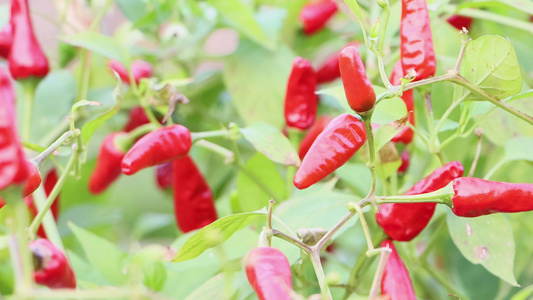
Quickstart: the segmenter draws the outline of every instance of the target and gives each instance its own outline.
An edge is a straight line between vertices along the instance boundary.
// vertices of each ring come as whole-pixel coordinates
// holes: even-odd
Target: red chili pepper
[[[44,189],[47,196],[49,196],[58,179],[57,172],[55,169],[52,169],[45,178],[44,183]],[[33,219],[38,213],[38,210],[34,202],[32,195],[30,195],[26,197],[25,196],[24,200]],[[58,195],[55,199],[50,209],[55,220],[57,221],[59,214],[59,203],[60,199]],[[47,236],[42,225],[38,228],[37,235],[43,238],[47,238]]]
[[[374,107],[376,96],[372,85],[366,74],[365,68],[356,46],[348,46],[341,51],[339,62],[339,66],[342,80],[347,100],[350,107],[357,113],[364,113],[371,110]]]
[[[453,187],[454,195],[452,200],[453,204],[452,210],[457,216],[466,217],[475,217],[500,212],[505,213],[509,213],[529,211],[533,210],[533,184],[523,183],[514,183],[490,181],[477,178],[466,177],[453,180]]]
[[[292,70],[288,80],[284,108],[285,118],[287,126],[304,130],[310,127],[314,122],[316,115],[318,103],[318,99],[315,93],[316,87],[316,75],[309,61],[300,57],[296,57],[293,62],[292,66]]]
[[[247,278],[260,300],[268,300],[272,299],[281,300],[288,300],[292,299],[291,295],[292,287],[292,275],[290,265],[284,254],[278,249],[270,247],[258,247],[249,252],[245,260],[245,266]]]
[[[409,152],[405,149],[402,153],[401,155],[401,159],[402,163],[400,166],[397,171],[399,173],[405,173],[409,166],[410,160],[409,162],[410,158]]]
[[[389,247],[392,251],[386,263],[381,284],[381,291],[382,295],[388,295],[390,300],[416,300],[416,297],[408,270],[398,254],[394,245],[390,238],[381,243],[381,247]]]
[[[331,0],[317,0],[307,3],[301,10],[299,16],[300,21],[303,23],[303,32],[307,35],[311,35],[319,31],[324,28],[326,24],[338,10],[337,4]]]
[[[25,183],[29,174],[17,131],[17,126],[15,106],[15,96],[9,75],[5,69],[0,66],[0,154],[0,190],[12,185],[21,185]]]
[[[366,133],[364,124],[355,117],[348,114],[341,114],[332,120],[318,136],[315,141],[311,146],[294,177],[294,185],[299,189],[304,189],[316,183],[321,180],[348,161],[359,149],[366,142]]]
[[[329,123],[333,119],[328,115],[324,115],[315,121],[315,123],[311,126],[309,130],[302,140],[299,146],[299,155],[300,159],[303,159],[309,150],[309,149],[315,140],[318,136],[324,129]]]
[[[172,162],[174,197],[174,208],[176,220],[179,227],[184,233],[201,228],[215,221],[217,217],[212,191],[194,162],[190,156],[187,156],[177,159]]]
[[[101,144],[97,160],[96,166],[91,175],[88,186],[89,190],[92,194],[99,194],[106,190],[119,176],[121,173],[121,169],[122,161],[125,155],[125,154],[116,144],[117,138],[126,136],[126,134],[122,132],[116,132],[108,135]]]
[[[28,171],[28,178],[24,187],[23,192],[23,197],[25,197],[31,194],[40,186],[41,182],[42,181],[41,176],[35,164],[26,159],[25,163]]]
[[[380,205],[380,210],[376,215],[376,219],[378,223],[384,230],[387,235],[394,240],[401,241],[409,241],[416,237],[428,224],[435,210],[436,203],[389,203]],[[462,176],[464,170],[462,164],[457,161],[453,161],[437,169],[432,173],[411,187],[404,195],[414,195],[432,192],[444,187],[456,178]]]
[[[58,288],[76,288],[76,278],[74,273],[65,254],[49,241],[46,239],[38,239],[29,243],[29,247],[37,261],[37,266],[35,267],[34,276],[35,282],[53,289]]]
[[[132,108],[129,112],[129,119],[123,130],[125,132],[129,132],[142,125],[150,123],[150,121],[144,109],[141,106],[137,106]]]
[[[316,73],[317,77],[317,84],[321,84],[333,81],[341,76],[339,66],[339,60],[340,52],[336,52],[327,57],[318,68]]]
[[[11,48],[12,42],[12,28],[10,23],[7,23],[4,27],[0,32],[0,57],[2,57],[6,59],[8,59]]]
[[[164,163],[166,164],[157,165],[156,168],[156,177],[157,185],[163,190],[172,188],[173,184],[173,180],[172,163]]]
[[[402,9],[400,29],[400,39],[401,61],[403,70],[407,71],[414,69],[417,74],[416,80],[425,79],[434,75],[436,68],[436,62],[431,31],[430,21],[427,7],[426,0],[402,0]]]
[[[448,23],[460,31],[464,26],[468,31],[473,21],[473,19],[469,17],[456,15],[451,15],[447,20]]]
[[[122,161],[122,172],[127,175],[131,175],[145,168],[172,161],[187,155],[192,145],[191,135],[188,129],[181,125],[172,125],[174,126],[160,128],[147,134],[138,140],[126,154]]]
[[[11,48],[9,58],[9,69],[13,78],[17,79],[23,79],[31,76],[38,77],[43,77],[47,75],[49,71],[48,61],[34,34],[27,0],[11,0],[11,17],[10,21],[13,31]]]
[[[137,85],[141,79],[146,78],[150,78],[153,74],[153,70],[152,66],[149,62],[142,60],[133,60],[130,67],[134,79]],[[108,67],[118,73],[119,76],[123,83],[130,84],[130,79],[128,71],[119,61],[113,60],[109,60]]]
[[[413,90],[408,90],[403,92],[401,98],[404,102],[406,106],[407,111],[410,112],[408,120],[414,127],[415,124],[415,116],[414,111],[415,107],[414,105]],[[413,137],[414,133],[412,129],[408,126],[406,126],[394,137],[390,140],[395,143],[399,143],[400,142],[406,145],[412,142]],[[404,73],[402,68],[401,61],[397,61],[393,69],[390,79],[391,84],[400,86],[401,82],[400,78],[404,77]]]

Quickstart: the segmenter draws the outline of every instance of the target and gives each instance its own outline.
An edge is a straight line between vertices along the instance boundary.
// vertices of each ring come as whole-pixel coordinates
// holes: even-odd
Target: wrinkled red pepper
[[[299,17],[300,20],[303,24],[303,32],[307,35],[311,35],[319,31],[324,28],[326,24],[333,16],[337,12],[338,8],[336,2],[332,0],[315,0],[308,3],[304,6],[300,12]]]
[[[533,184],[523,183],[514,183],[490,181],[477,178],[464,177],[453,180],[453,187],[454,195],[452,199],[453,205],[452,211],[458,216],[465,217],[475,217],[499,212],[506,213],[523,212],[533,210]]]
[[[176,220],[179,227],[184,233],[201,228],[215,221],[217,217],[212,191],[198,168],[190,156],[186,156],[175,160],[172,163],[174,198],[174,208]]]
[[[292,275],[290,265],[284,254],[278,249],[270,247],[258,247],[249,252],[245,260],[245,267],[247,278],[260,300],[268,300],[272,299],[283,300],[288,300],[292,299],[291,294],[292,286]]]
[[[376,100],[376,96],[372,84],[366,74],[365,68],[356,46],[348,46],[341,51],[339,62],[339,66],[342,80],[347,100],[350,107],[357,113],[364,113],[370,111],[374,106]]]
[[[316,87],[316,75],[314,70],[309,61],[300,57],[296,57],[293,62],[292,66],[292,70],[287,83],[284,110],[285,118],[287,126],[303,130],[309,128],[314,122],[316,115],[318,103],[318,98],[315,93]]]
[[[39,171],[36,166],[36,165],[31,162],[28,160],[25,161],[28,172],[28,178],[24,187],[23,192],[23,197],[25,197],[33,193],[40,185],[42,180]]]
[[[151,132],[140,138],[126,154],[123,159],[121,167],[124,174],[128,175],[132,175],[145,168],[172,161],[187,155],[192,145],[191,135],[188,129],[180,124],[167,127],[163,127]]]
[[[402,68],[407,72],[413,68],[417,74],[416,80],[420,80],[425,79],[434,75],[436,70],[436,62],[434,50],[429,16],[427,7],[426,0],[402,0],[402,10],[400,28],[400,44]]]
[[[469,17],[457,15],[451,15],[447,20],[448,23],[460,31],[464,26],[468,31],[473,21],[473,19]]]
[[[409,273],[402,260],[398,254],[392,240],[388,239],[381,243],[381,247],[389,247],[392,251],[386,263],[381,284],[381,291],[382,295],[388,295],[391,300],[416,300],[416,296],[413,287]]]
[[[140,81],[140,80],[144,78],[150,78],[153,74],[153,70],[152,66],[149,62],[142,60],[133,60],[130,67],[134,79],[137,85]],[[116,72],[119,76],[122,82],[126,84],[130,84],[130,79],[128,71],[119,61],[113,60],[109,60],[108,67]]]
[[[15,106],[15,96],[10,76],[4,68],[0,67],[0,154],[0,191],[11,185],[23,185],[29,176],[25,158],[18,136]]]
[[[324,115],[317,119],[313,125],[312,125],[307,133],[302,140],[299,146],[299,155],[300,159],[303,159],[309,150],[309,149],[315,140],[318,136],[324,129],[329,123],[333,119],[328,115]]]
[[[47,75],[49,70],[48,60],[34,34],[29,8],[27,0],[11,0],[11,16],[10,23],[12,27],[12,41],[10,53],[8,61],[9,63],[9,69],[13,78],[18,80],[32,76],[37,77],[43,77]]]
[[[4,27],[0,32],[0,57],[7,59],[9,58],[9,54],[11,49],[12,41],[12,30],[11,23],[7,23]]]
[[[37,261],[37,266],[35,267],[34,276],[35,282],[53,289],[62,288],[76,288],[76,278],[74,273],[65,254],[49,241],[46,239],[38,239],[29,243],[29,247]]]
[[[415,110],[413,94],[413,90],[405,90],[400,98],[404,101],[408,113],[410,112],[408,119],[410,124],[415,125],[415,115],[414,110]],[[414,134],[413,130],[408,126],[407,126],[394,136],[391,141],[395,143],[402,143],[406,145],[412,142]],[[397,61],[393,69],[390,79],[391,84],[396,86],[401,85],[401,78],[405,75],[402,68],[401,61]]]
[[[436,203],[389,203],[380,205],[380,210],[376,215],[376,219],[378,223],[384,230],[387,235],[394,240],[401,241],[409,241],[416,237],[428,224],[435,211]],[[453,161],[437,169],[432,173],[411,187],[404,195],[414,195],[432,192],[442,188],[449,184],[452,180],[463,175],[464,170],[462,164],[457,161]]]
[[[409,152],[405,149],[401,154],[401,160],[402,162],[400,166],[397,171],[399,173],[405,173],[407,170],[409,166],[410,162],[410,157]]]
[[[47,197],[49,196],[58,180],[57,170],[53,169],[46,175],[44,182],[44,189]],[[35,204],[32,195],[24,198],[26,204],[30,213],[33,218],[38,214],[38,210]],[[60,196],[58,195],[55,199],[50,209],[55,220],[57,221],[59,214],[59,206]],[[42,225],[38,229],[37,235],[43,238],[47,238],[47,236]]]
[[[156,166],[156,181],[158,186],[163,190],[172,188],[173,184],[173,182],[172,163],[165,163]]]
[[[116,143],[117,139],[118,138],[127,136],[124,132],[116,132],[108,135],[101,144],[97,159],[96,166],[91,175],[88,186],[89,190],[92,194],[99,194],[106,190],[119,176],[121,173],[121,169],[122,161],[126,153],[120,149]]]
[[[341,114],[332,120],[318,136],[305,156],[294,178],[294,185],[299,189],[304,189],[316,183],[321,180],[348,161],[362,146],[366,140],[366,133],[364,124],[354,116],[347,114]]]

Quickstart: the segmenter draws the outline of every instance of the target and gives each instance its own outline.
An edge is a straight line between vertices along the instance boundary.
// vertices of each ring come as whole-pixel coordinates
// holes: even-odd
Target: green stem
[[[316,274],[317,278],[320,288],[323,300],[331,300],[332,296],[329,287],[327,283],[325,274],[321,263],[320,256],[318,252],[312,252],[310,256],[310,259]]]
[[[385,266],[391,251],[389,248],[381,248],[377,250],[381,251],[380,252],[378,267],[375,274],[372,284],[369,296],[369,299],[375,299],[377,296],[378,291],[380,283],[381,283],[384,271]]]
[[[372,129],[371,120],[373,111],[371,111],[366,114],[362,116],[365,126],[366,133],[367,137],[368,148],[369,158],[368,167],[370,171],[371,175],[371,188],[368,194],[369,196],[373,196],[375,193],[376,183],[375,160],[375,152],[374,137]]]
[[[471,17],[477,19],[481,19],[486,20],[508,26],[527,31],[533,34],[533,24],[528,22],[519,20],[515,18],[509,17],[502,15],[478,9],[466,8],[461,10],[456,14],[463,16]]]
[[[429,139],[430,150],[432,147],[435,152],[440,152],[440,147],[442,146],[438,147],[435,145],[435,143],[438,137],[440,130],[444,124],[448,117],[453,111],[460,103],[461,102],[453,102],[450,106],[444,113],[441,117],[438,123],[434,129],[431,132],[430,141]],[[434,147],[438,148],[436,149]]]
[[[30,140],[31,132],[31,125],[33,109],[35,89],[37,83],[36,79],[31,77],[20,81],[23,87],[24,99],[24,116],[22,128],[22,133],[21,135],[23,140]]]
[[[444,204],[450,207],[453,207],[452,198],[454,194],[451,184],[443,188],[433,192],[422,194],[402,196],[376,196],[375,202],[379,204],[390,203],[435,203]]]
[[[356,212],[355,211],[347,213],[347,214],[331,229],[312,247],[315,248],[317,252],[320,252],[321,250],[324,246],[343,225],[347,222],[354,216]]]
[[[379,48],[376,54],[377,55],[377,59],[380,76],[383,83],[387,89],[391,89],[392,85],[389,80],[386,72],[384,66],[383,58],[384,54],[384,45],[386,32],[388,25],[390,17],[390,7],[387,0],[387,5],[383,9],[384,11],[381,19],[380,20],[380,29],[378,38],[379,42]]]
[[[44,150],[38,155],[31,160],[36,164],[38,168],[41,166],[43,160],[47,158],[50,155],[63,144],[66,140],[70,138],[74,133],[73,131],[68,131],[63,134],[53,143],[47,148]]]
[[[200,139],[203,139],[215,137],[223,137],[228,136],[231,132],[227,130],[223,129],[224,130],[220,130],[201,132],[195,132],[191,133],[191,134],[193,141],[196,141]]]
[[[367,249],[366,254],[368,256],[372,256],[378,253],[374,247],[367,223],[362,210],[361,206],[354,202],[350,202],[348,205],[349,209],[352,213],[356,212],[358,214],[360,223],[362,227],[363,231],[367,244],[368,251]]]
[[[443,287],[450,293],[455,295],[459,297],[459,299],[463,300],[464,299],[465,300],[470,299],[456,290],[451,284],[441,273],[428,263],[425,261],[421,261],[422,266],[424,270],[425,270]]]
[[[292,237],[278,230],[274,229],[272,229],[272,235],[276,237],[286,241],[298,247],[305,252],[310,255],[312,251],[311,247]]]
[[[82,63],[81,72],[81,77],[79,93],[78,98],[82,100],[87,98],[89,88],[90,78],[90,74],[91,56],[92,58],[91,52],[85,49],[81,49],[81,60],[83,64]]]
[[[195,144],[209,150],[220,155],[225,158],[224,159],[224,163],[230,163],[234,161],[235,160],[234,153],[231,151],[217,144],[215,144],[205,140],[200,140]]]
[[[42,225],[46,234],[47,238],[57,247],[64,252],[64,247],[60,236],[57,227],[57,225],[52,214],[48,212],[44,216],[42,221]],[[45,206],[47,199],[44,189],[40,186],[32,195],[33,200],[38,210],[41,211]]]

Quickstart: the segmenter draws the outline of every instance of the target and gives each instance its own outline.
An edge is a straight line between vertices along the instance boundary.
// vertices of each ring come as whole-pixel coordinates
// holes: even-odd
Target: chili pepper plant
[[[527,1],[359,0],[178,0],[27,1],[12,0],[0,7],[0,294],[7,299],[529,299],[533,298],[533,124],[532,3]]]

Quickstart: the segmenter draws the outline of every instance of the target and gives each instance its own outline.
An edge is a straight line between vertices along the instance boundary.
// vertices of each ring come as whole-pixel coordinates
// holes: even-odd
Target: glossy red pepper
[[[11,49],[12,39],[12,30],[11,23],[7,23],[4,27],[0,32],[0,57],[7,59],[9,58],[9,54]]]
[[[468,31],[473,21],[473,19],[469,17],[456,15],[451,15],[447,20],[448,23],[460,31],[464,26]]]
[[[44,182],[44,189],[47,196],[49,196],[57,182],[58,178],[57,171],[53,168],[46,176]],[[32,196],[31,195],[24,198],[26,204],[30,213],[33,218],[38,214],[38,210],[35,204]],[[55,199],[50,209],[55,220],[57,221],[59,214],[59,203],[60,199],[58,195]],[[47,236],[42,225],[38,229],[37,235],[43,238],[47,238]]]
[[[129,132],[142,125],[150,123],[150,121],[144,110],[141,106],[137,106],[130,109],[129,113],[129,117],[128,122],[125,126],[123,130],[125,132]]]
[[[0,66],[0,191],[11,185],[23,185],[27,179],[29,173],[19,139],[17,128],[15,105],[15,96],[12,84],[9,75],[5,69]]]
[[[48,60],[34,34],[28,2],[27,0],[11,0],[11,16],[10,23],[12,27],[12,41],[10,53],[8,60],[9,64],[9,69],[13,78],[20,80],[31,76],[38,77],[43,77],[47,75],[49,70]]]
[[[389,203],[380,205],[380,210],[376,215],[376,219],[378,223],[384,230],[387,235],[394,240],[401,241],[409,241],[416,237],[428,224],[435,210],[436,203]],[[462,164],[457,161],[453,161],[437,169],[432,173],[411,187],[404,195],[414,195],[432,192],[444,187],[456,178],[462,176],[464,171]]]
[[[350,107],[357,113],[365,113],[373,108],[376,100],[376,96],[372,84],[366,74],[365,68],[356,46],[348,46],[341,51],[339,62],[339,66],[342,80],[347,100]]]
[[[284,254],[278,249],[270,247],[258,247],[249,252],[245,260],[245,267],[247,278],[260,300],[288,300],[292,299],[291,295],[292,287],[292,275],[290,265]]]
[[[25,161],[28,172],[28,178],[24,187],[23,192],[23,197],[25,197],[31,194],[40,186],[41,182],[42,181],[41,176],[35,164],[34,164],[28,160]]]
[[[317,77],[317,84],[321,84],[326,83],[333,81],[341,76],[340,71],[339,64],[339,60],[340,52],[336,52],[327,57],[317,69],[316,73]]]
[[[398,169],[397,172],[400,173],[405,173],[407,170],[409,166],[410,162],[410,157],[409,152],[405,149],[401,154],[401,159],[402,163]]]
[[[127,136],[122,132],[116,132],[108,135],[101,144],[97,159],[96,166],[91,175],[88,186],[89,190],[92,194],[99,194],[106,190],[119,176],[121,173],[121,169],[122,161],[125,155],[125,154],[116,144],[118,138]]]
[[[158,186],[163,190],[172,188],[173,184],[173,182],[172,163],[164,163],[166,164],[157,165],[156,168],[156,181]]]
[[[175,125],[168,127],[163,127],[151,132],[140,138],[126,154],[122,161],[122,172],[127,175],[131,175],[145,168],[172,161],[187,155],[192,145],[191,135],[188,129],[181,125]]]
[[[76,288],[76,278],[74,273],[65,254],[49,241],[46,239],[38,239],[29,243],[29,247],[37,261],[37,266],[35,267],[34,276],[35,282],[53,289],[58,288]]]
[[[324,115],[317,119],[313,125],[312,125],[307,133],[302,140],[299,146],[299,155],[300,159],[303,159],[309,150],[309,149],[315,140],[318,136],[324,129],[329,123],[333,119],[328,115]]]
[[[306,4],[301,10],[299,16],[300,21],[303,23],[303,32],[307,35],[311,35],[319,31],[324,28],[326,24],[333,16],[337,12],[338,8],[336,3],[332,0],[315,0]]]
[[[318,103],[318,98],[315,93],[316,87],[316,75],[314,70],[309,61],[300,57],[296,57],[293,62],[292,66],[292,70],[287,83],[284,110],[285,118],[287,126],[303,130],[309,128],[314,122],[316,115]]]
[[[453,205],[452,211],[458,216],[465,217],[475,217],[499,212],[504,213],[524,212],[533,210],[533,184],[523,183],[514,183],[490,181],[477,178],[464,177],[466,178],[458,178],[453,181],[453,187],[454,195],[452,199]]]
[[[179,227],[184,233],[192,230],[199,229],[215,221],[217,217],[212,191],[198,168],[190,156],[186,156],[175,160],[172,163],[174,198],[174,208],[176,220]]]
[[[400,44],[402,68],[407,72],[413,68],[417,74],[416,80],[425,79],[434,75],[436,70],[436,62],[434,50],[429,16],[427,7],[426,0],[402,0],[402,10],[400,28]]]
[[[408,119],[410,124],[415,125],[415,110],[413,94],[413,90],[406,90],[401,97],[405,104],[408,113],[410,112]],[[412,142],[414,134],[413,130],[409,126],[405,126],[395,137],[393,137],[391,141],[395,143],[402,143],[406,145]],[[393,69],[390,79],[391,84],[396,86],[401,84],[401,78],[405,75],[402,68],[401,61],[397,61]]]
[[[388,239],[381,243],[381,247],[387,247],[392,250],[386,263],[381,283],[381,293],[388,296],[390,300],[416,300],[416,296],[413,287],[409,273],[402,260],[398,254],[392,240]]]
[[[131,71],[134,79],[137,85],[141,79],[146,78],[150,78],[153,74],[153,70],[152,66],[149,62],[142,60],[134,60],[131,64]],[[130,79],[128,71],[119,61],[113,60],[109,60],[108,67],[118,73],[119,76],[123,83],[130,84]]]
[[[362,146],[366,140],[366,133],[364,125],[361,121],[354,116],[347,114],[341,114],[332,120],[318,136],[309,149],[294,177],[294,185],[299,189],[304,189],[316,183],[321,180],[348,161]]]

